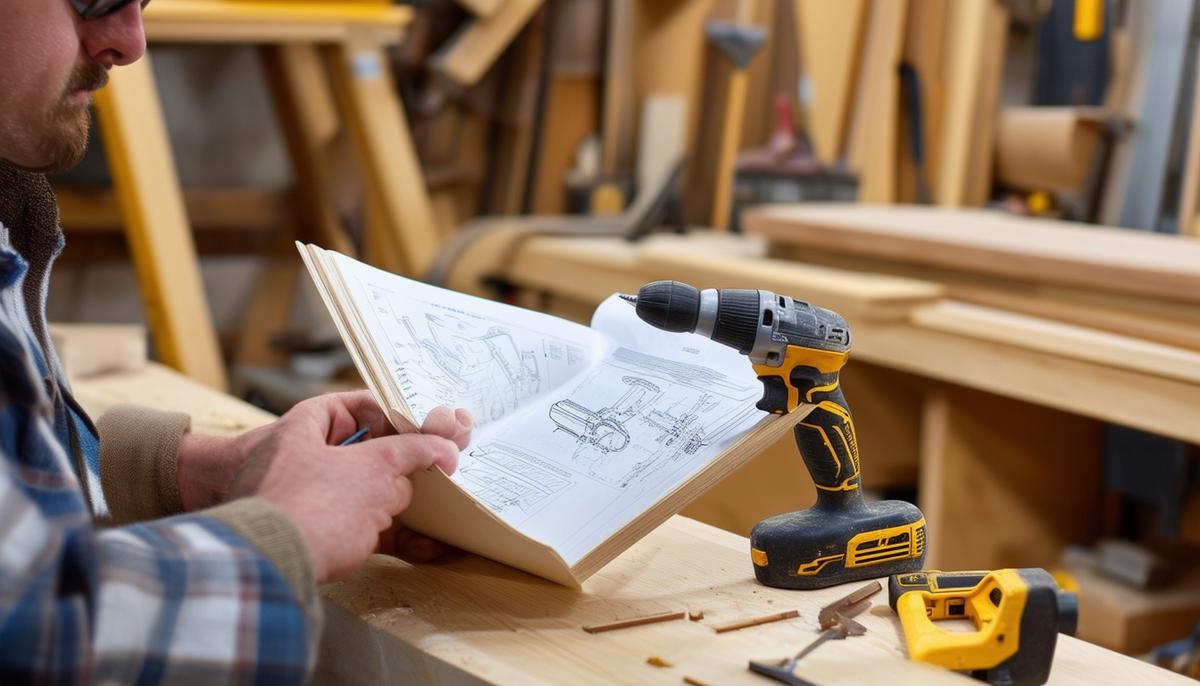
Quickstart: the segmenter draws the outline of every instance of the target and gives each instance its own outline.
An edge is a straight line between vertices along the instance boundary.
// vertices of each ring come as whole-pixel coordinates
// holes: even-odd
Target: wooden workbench
[[[747,659],[789,656],[816,636],[816,613],[821,606],[847,592],[846,587],[796,593],[758,586],[752,579],[746,539],[682,517],[675,517],[626,552],[575,592],[470,554],[445,564],[417,566],[378,556],[346,580],[323,588],[324,596],[389,635],[380,639],[390,675],[396,683],[476,684],[680,684],[685,674],[708,684],[770,684],[745,670]],[[880,593],[859,620],[869,628],[866,636],[828,643],[804,660],[798,674],[819,684],[973,684],[968,678],[907,660],[897,621]],[[196,429],[226,434],[268,421],[271,416],[153,363],[142,370],[73,381],[76,394],[91,413],[120,402],[151,402],[158,408],[197,412]],[[1060,637],[1050,684],[1112,685],[1193,683],[1158,668],[1069,637]],[[678,609],[704,610],[703,621],[678,621],[593,635],[580,631],[583,625]],[[789,609],[800,610],[800,618],[718,635],[704,624]],[[655,668],[645,661],[657,656],[672,666]]]
[[[843,313],[853,330],[854,347],[844,383],[856,420],[863,454],[864,484],[870,489],[876,469],[900,457],[917,473],[920,504],[930,523],[928,552],[930,564],[944,568],[992,568],[1000,566],[1052,566],[1064,544],[1092,540],[1101,533],[1099,489],[1103,422],[1113,422],[1200,444],[1200,423],[1195,420],[1200,401],[1200,355],[1026,317],[1018,322],[1035,336],[1007,337],[1003,326],[988,325],[1006,313],[968,308],[977,325],[969,333],[958,328],[962,321],[937,285],[893,276],[862,274],[768,258],[762,238],[692,234],[688,236],[660,235],[634,245],[617,238],[531,238],[494,257],[491,265],[470,254],[452,282],[460,290],[482,275],[497,276],[519,287],[521,304],[586,321],[595,305],[614,291],[633,292],[646,281],[671,278],[706,287],[761,287],[808,299]],[[812,504],[812,492],[791,445],[780,444],[712,491],[688,513],[741,534],[762,517]],[[1061,337],[1048,346],[1045,330]]]

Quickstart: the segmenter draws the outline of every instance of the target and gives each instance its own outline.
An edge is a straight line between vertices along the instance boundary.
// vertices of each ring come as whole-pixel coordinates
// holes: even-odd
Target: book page
[[[478,427],[484,427],[544,395],[567,385],[601,358],[611,346],[605,337],[586,327],[559,318],[423,284],[378,269],[337,253],[330,252],[356,309],[399,394],[404,398],[418,426],[436,406],[462,407],[470,411]]]
[[[587,373],[495,426],[476,433],[452,479],[513,527],[555,549],[571,565],[719,456],[767,414],[755,408],[762,389],[746,356],[696,335],[663,333],[637,320],[633,307],[614,296],[600,306],[593,323],[619,343]]]

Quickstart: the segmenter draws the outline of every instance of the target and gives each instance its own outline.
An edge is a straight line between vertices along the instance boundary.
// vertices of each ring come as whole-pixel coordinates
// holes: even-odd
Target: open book
[[[458,470],[450,477],[435,468],[414,475],[414,501],[400,518],[415,531],[574,588],[650,531],[776,440],[806,414],[806,408],[779,418],[754,408],[762,389],[746,356],[696,335],[665,333],[639,321],[632,306],[613,296],[596,309],[591,328],[547,315],[446,290],[387,273],[335,252],[299,243],[298,247],[360,373],[398,430],[412,430],[437,405],[468,408],[476,422],[471,445],[461,453]]]

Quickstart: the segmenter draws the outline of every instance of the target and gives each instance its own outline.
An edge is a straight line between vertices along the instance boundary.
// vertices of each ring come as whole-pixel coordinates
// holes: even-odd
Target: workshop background
[[[125,327],[57,327],[65,363],[74,380],[141,368],[149,357],[276,413],[313,394],[362,385],[301,265],[292,241],[312,241],[406,276],[424,277],[447,245],[463,259],[442,264],[453,286],[586,322],[602,295],[663,275],[705,286],[760,286],[840,310],[852,324],[855,349],[843,383],[857,423],[868,492],[918,502],[929,520],[962,523],[955,531],[930,530],[929,566],[950,569],[1043,566],[1081,593],[1080,638],[1200,676],[1200,481],[1196,445],[1200,443],[1200,8],[1195,0],[495,0],[306,3],[329,12],[388,14],[380,25],[323,34],[318,21],[262,23],[215,36],[184,16],[197,5],[268,5],[230,0],[155,0],[146,11],[149,59],[114,73],[111,87],[97,95],[94,137],[85,165],[54,178],[68,240],[49,293],[51,322]],[[762,516],[811,505],[814,491],[789,437],[684,512],[743,535]],[[489,229],[538,235],[483,256],[460,238]],[[673,247],[670,234],[703,228],[734,247],[707,252]],[[587,242],[608,236],[612,254]]]

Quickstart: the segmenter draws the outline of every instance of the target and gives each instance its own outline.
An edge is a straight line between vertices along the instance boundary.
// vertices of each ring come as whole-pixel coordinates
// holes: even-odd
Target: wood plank
[[[199,266],[150,62],[149,56],[112,74],[108,87],[96,93],[97,115],[134,262],[148,322],[159,358],[164,362],[216,388],[225,388],[225,372],[200,273]]]
[[[898,174],[897,200],[901,202],[914,202],[918,200],[917,173],[923,171],[927,190],[937,185],[944,94],[943,73],[943,54],[946,43],[947,0],[909,0],[908,24],[905,33],[904,62],[912,68],[917,76],[921,93],[920,105],[921,109],[924,169],[919,171],[912,162],[911,139],[912,114],[911,104],[900,112],[900,170]],[[925,198],[924,202],[930,202],[931,198]]]
[[[339,172],[346,166],[339,158],[340,148],[348,146],[347,135],[318,49],[313,45],[262,46],[260,53],[271,88],[277,116],[280,121],[292,168],[303,231],[294,238],[318,242],[325,247],[354,256],[357,251],[339,219],[332,195],[357,179],[348,180]]]
[[[768,248],[769,256],[855,272],[885,274],[934,282],[946,287],[947,297],[966,302],[1059,321],[1190,350],[1200,350],[1200,310],[1188,303],[1105,292],[1094,289],[1040,284],[966,270],[959,270],[813,249],[801,246],[788,246],[775,243]]]
[[[298,200],[288,191],[264,188],[187,188],[183,190],[185,212],[194,232],[239,230],[240,231],[270,233],[293,220],[292,204]],[[116,193],[105,188],[62,186],[56,184],[55,191],[61,222],[65,230],[72,233],[121,233],[124,229],[124,222]]]
[[[1075,358],[1109,366],[1200,384],[1200,353],[1050,320],[953,301],[946,301],[914,309],[910,315],[911,321],[922,327],[1037,350],[1068,354]]]
[[[938,182],[933,189],[935,203],[942,206],[957,207],[966,204],[971,142],[975,129],[974,118],[978,93],[978,81],[982,72],[987,52],[986,32],[991,0],[961,0],[951,4],[948,25],[949,45],[944,57],[946,61],[946,97],[942,129]]]
[[[927,567],[937,569],[990,569],[1008,567],[1051,567],[1058,562],[1061,548],[1072,542],[1093,540],[1099,532],[1100,478],[1102,427],[1100,422],[976,391],[948,387],[926,397],[921,434],[919,504],[930,524],[927,536]]]
[[[388,240],[398,247],[403,262],[393,270],[410,275],[421,275],[430,263],[439,246],[439,236],[433,211],[404,112],[396,91],[386,55],[380,48],[364,38],[340,45],[323,48],[326,65],[333,77],[334,88],[342,115],[352,132],[367,187],[368,203],[378,203]]]
[[[1005,5],[998,2],[990,2],[988,8],[988,23],[985,33],[986,44],[981,76],[979,81],[974,119],[975,127],[970,144],[967,184],[963,203],[970,206],[982,206],[991,198],[996,125],[1004,77],[1005,55],[1009,26],[1009,14]]]
[[[799,0],[794,6],[795,26],[806,77],[810,81],[813,94],[810,108],[812,141],[815,155],[822,163],[833,164],[840,158],[857,69],[859,49],[868,8],[867,0],[846,0],[836,3],[819,0]]]
[[[751,579],[746,539],[677,516],[641,541],[577,591],[556,586],[473,556],[438,565],[417,566],[378,556],[344,582],[325,588],[326,597],[412,648],[419,656],[411,666],[414,679],[442,683],[544,684],[679,684],[684,675],[711,684],[760,684],[765,682],[746,668],[747,659],[771,659],[793,654],[808,638],[797,626],[815,629],[819,608],[849,591],[844,586],[802,593],[760,586]],[[911,661],[904,654],[899,623],[882,597],[875,597],[872,608],[856,618],[869,628],[865,636],[829,642],[803,662],[802,675],[816,683],[865,684],[961,684],[964,676]],[[1052,678],[1060,684],[1191,683],[1163,670],[1065,636],[1059,639]],[[583,626],[686,608],[703,609],[704,621],[654,624],[596,635],[582,632]],[[798,610],[802,618],[723,634],[715,633],[708,624],[792,609]],[[669,666],[657,667],[645,662],[656,655]]]
[[[542,0],[503,0],[501,7],[491,15],[474,21],[431,59],[430,64],[434,71],[458,86],[465,88],[476,84],[492,66],[542,4]]]
[[[148,352],[146,331],[142,326],[132,325],[51,323],[48,328],[51,339],[64,371],[72,381],[104,374],[138,371],[146,365]]]
[[[856,110],[847,157],[850,168],[859,172],[859,202],[890,203],[896,198],[896,180],[899,108],[899,67],[904,43],[903,38],[908,0],[876,0],[871,7],[860,74]]]
[[[143,368],[133,372],[115,373],[80,379],[73,379],[72,386],[73,393],[90,416],[97,418],[116,405],[131,404],[187,413],[192,417],[192,430],[198,434],[225,436],[233,436],[269,423],[275,419],[274,415],[235,398],[189,379],[160,364],[150,362]]]
[[[747,232],[787,244],[816,246],[820,249],[1026,280],[1193,303],[1200,302],[1200,244],[1173,236],[1149,235],[1112,228],[1011,216],[982,210],[949,211],[909,206],[883,208],[840,204],[775,205],[751,210],[743,216]]]
[[[1200,197],[1200,48],[1193,57],[1198,70],[1193,78],[1197,81],[1193,86],[1193,95],[1187,133],[1187,146],[1179,205],[1176,219],[1177,233],[1189,235],[1197,219],[1197,202]]]
[[[151,42],[268,43],[319,43],[344,41],[356,30],[367,30],[376,42],[397,43],[401,37],[401,30],[412,20],[412,8],[375,2],[277,2],[269,0],[243,0],[235,3],[218,0],[172,0],[148,6],[144,18],[145,33]]]
[[[535,214],[566,214],[567,173],[574,165],[577,150],[586,138],[598,130],[597,114],[598,84],[594,77],[566,76],[552,76],[548,85],[549,93],[540,143],[536,146],[540,153],[536,163],[531,211]]]
[[[634,51],[633,38],[634,30],[635,0],[611,0],[608,4],[607,28],[602,106],[602,168],[605,175],[612,176],[631,173],[633,169],[635,118],[637,110],[637,101],[634,94]]]
[[[1200,619],[1200,580],[1195,573],[1184,572],[1186,578],[1170,587],[1155,591],[1141,591],[1102,576],[1093,571],[1068,567],[1069,571],[1079,583],[1080,626],[1078,636],[1092,643],[1128,654],[1143,654],[1162,644],[1188,635]]]

